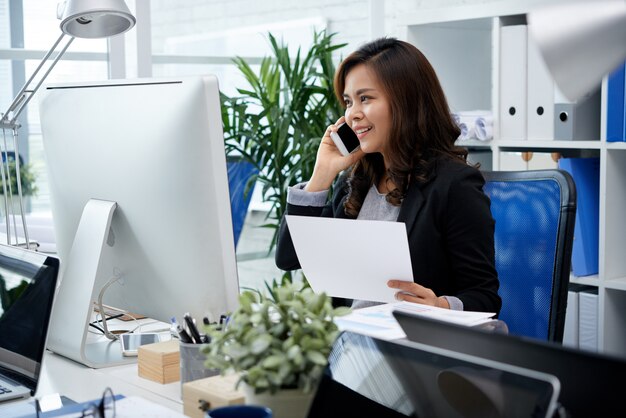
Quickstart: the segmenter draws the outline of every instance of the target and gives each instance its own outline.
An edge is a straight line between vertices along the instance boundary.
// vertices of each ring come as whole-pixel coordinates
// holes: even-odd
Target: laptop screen
[[[41,368],[41,364],[45,348],[46,338],[55,290],[59,267],[58,259],[12,246],[0,245],[0,374],[10,378],[34,391]]]
[[[554,376],[407,341],[385,341],[354,333],[344,332],[338,337],[329,356],[329,362],[312,404],[308,418],[319,418],[333,416],[421,417],[435,416],[456,417],[494,417],[498,416],[517,417],[550,417],[556,406],[560,383]]]
[[[617,416],[624,414],[624,391],[620,389],[626,372],[626,360],[564,347],[560,345],[523,337],[494,333],[420,317],[399,310],[392,313],[406,334],[408,339],[415,342],[454,351],[461,351],[467,354],[542,372],[553,375],[559,379],[562,385],[560,393],[559,403],[566,411],[574,416],[596,416],[598,410],[610,411],[608,415]]]

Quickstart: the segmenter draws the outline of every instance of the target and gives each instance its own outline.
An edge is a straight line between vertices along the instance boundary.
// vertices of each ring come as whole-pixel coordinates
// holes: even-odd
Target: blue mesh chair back
[[[485,172],[486,183],[485,191],[491,200],[491,209],[495,222],[495,249],[496,267],[500,283],[499,293],[502,299],[502,309],[499,317],[507,324],[510,333],[552,341],[562,342],[571,260],[576,204],[576,194],[574,182],[568,173],[558,170],[538,170],[517,172]]]
[[[254,187],[254,180],[258,170],[249,162],[234,158],[229,157],[227,163],[227,167],[229,186],[229,193],[235,246],[237,246],[238,240],[241,234]]]

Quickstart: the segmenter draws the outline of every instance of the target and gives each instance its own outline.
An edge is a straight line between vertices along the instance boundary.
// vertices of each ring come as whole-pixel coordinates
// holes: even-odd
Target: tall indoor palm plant
[[[272,34],[268,34],[273,56],[265,57],[261,62],[259,71],[255,72],[243,58],[237,57],[234,62],[250,86],[246,88],[237,88],[239,95],[234,97],[222,96],[224,130],[227,154],[240,156],[256,166],[260,173],[250,181],[258,180],[262,188],[263,200],[271,203],[271,209],[267,216],[268,222],[263,226],[275,229],[270,249],[275,245],[278,225],[286,209],[287,187],[307,179],[311,176],[319,143],[328,125],[335,122],[344,111],[333,92],[333,79],[335,68],[332,58],[332,53],[346,45],[333,43],[334,34],[314,33],[314,43],[304,57],[299,47],[294,58],[289,55],[288,45],[278,42]]]

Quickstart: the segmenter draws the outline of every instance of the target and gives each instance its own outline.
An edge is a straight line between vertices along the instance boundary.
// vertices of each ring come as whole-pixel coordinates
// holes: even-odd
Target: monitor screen
[[[331,416],[426,417],[550,417],[555,408],[560,384],[554,376],[536,372],[460,353],[406,341],[385,341],[355,333],[344,332],[336,340],[329,356],[327,366],[307,418],[319,418]]]
[[[26,386],[34,392],[41,367],[59,268],[59,262],[56,258],[11,246],[0,245],[0,374],[11,378]]]
[[[50,342],[52,349],[64,352],[68,335],[68,322],[87,302],[91,313],[91,303],[108,283],[103,299],[104,304],[163,321],[189,313],[200,321],[204,315],[214,319],[236,307],[239,292],[222,128],[218,83],[214,76],[168,79],[109,80],[102,82],[58,84],[45,86],[39,101],[43,140],[49,175],[52,209],[58,252],[62,266],[62,282],[58,298],[66,303],[54,311]],[[97,208],[103,202],[114,202],[115,206],[107,223],[107,214]],[[107,232],[100,238],[101,223],[106,224]],[[80,311],[82,324],[72,328],[85,328],[87,324]]]
[[[561,392],[559,401],[568,413],[574,416],[595,416],[599,410],[611,412],[607,415],[620,415],[623,411],[623,391],[619,389],[626,371],[626,361],[619,359],[564,347],[555,343],[542,342],[535,339],[494,333],[420,317],[399,311],[394,311],[394,315],[405,332],[409,340],[434,347],[457,351],[484,358],[546,373],[556,376],[561,381]]]

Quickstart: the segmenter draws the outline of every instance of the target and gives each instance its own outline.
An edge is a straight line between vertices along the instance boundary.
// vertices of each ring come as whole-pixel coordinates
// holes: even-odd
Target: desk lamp
[[[604,76],[616,68],[626,57],[626,0],[601,0],[603,1],[569,2],[539,8],[528,13],[529,30],[540,50],[547,66],[563,94],[571,101],[576,101],[598,86]]]
[[[59,2],[57,8],[57,18],[61,20],[60,27],[62,33],[41,61],[34,72],[14,99],[6,111],[0,115],[0,124],[3,134],[3,142],[0,146],[0,152],[2,156],[2,163],[0,167],[4,197],[6,224],[7,244],[12,245],[9,213],[13,213],[13,226],[15,234],[15,245],[18,245],[17,229],[13,207],[13,201],[10,178],[6,132],[8,130],[12,131],[18,196],[26,247],[31,248],[25,218],[21,184],[18,142],[18,131],[21,126],[17,119],[50,72],[75,38],[103,38],[121,34],[129,30],[135,25],[136,21],[123,0],[69,0]],[[55,53],[56,54],[45,70],[44,67]],[[70,37],[62,44],[63,39],[66,35]],[[42,73],[41,78],[34,80]]]

